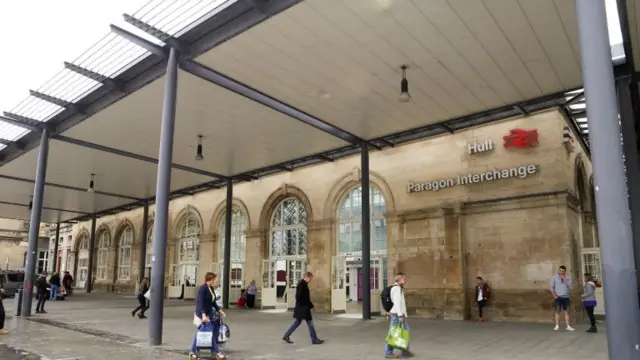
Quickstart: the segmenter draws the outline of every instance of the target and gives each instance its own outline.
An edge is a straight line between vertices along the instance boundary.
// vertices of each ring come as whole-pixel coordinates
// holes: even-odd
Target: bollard
[[[20,316],[21,311],[22,307],[23,289],[21,288],[17,290],[16,291],[14,299],[14,312],[15,316]]]

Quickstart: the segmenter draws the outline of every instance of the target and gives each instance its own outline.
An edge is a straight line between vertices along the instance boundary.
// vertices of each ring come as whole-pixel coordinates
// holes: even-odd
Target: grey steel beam
[[[334,126],[320,119],[298,109],[262,92],[192,60],[184,60],[179,63],[181,69],[191,74],[258,103],[286,115],[315,128],[352,144],[362,144],[365,140],[344,130]],[[372,144],[376,148],[380,150],[379,146]]]
[[[640,312],[638,296],[636,289],[636,271],[629,209],[625,183],[625,173],[614,81],[605,4],[604,0],[596,1],[576,1],[576,12],[586,103],[589,113],[588,121],[594,172],[597,221],[603,270],[606,319],[609,359],[624,360],[638,359],[640,352]]]
[[[454,129],[449,125],[445,123],[441,124],[441,125],[445,130],[451,134],[454,134]]]
[[[44,194],[49,148],[49,134],[46,129],[41,133],[41,138],[36,169],[36,179],[33,191],[33,205],[31,209],[28,238],[28,249],[23,288],[24,289],[21,307],[21,317],[31,317],[33,291],[32,290],[36,274],[35,269],[37,258],[38,243]]]
[[[60,227],[60,222],[57,222],[56,226],[55,239],[53,257],[52,271],[56,273],[58,272],[57,268],[58,262],[58,251],[59,247]]]
[[[64,62],[64,67],[69,70],[85,77],[93,80],[102,84],[110,89],[120,92],[126,92],[126,90],[123,83],[105,76],[96,72],[89,70],[68,62]]]
[[[28,124],[6,116],[0,116],[0,121],[28,130],[38,133],[42,132],[42,128],[36,125],[34,125]]]
[[[370,261],[371,255],[370,232],[371,226],[370,199],[369,152],[367,143],[362,143],[361,148],[361,227],[362,271],[362,316],[363,320],[371,319],[371,287],[370,280],[371,276]]]
[[[153,245],[153,252],[151,284],[151,304],[149,326],[149,343],[154,347],[162,344],[163,323],[164,283],[166,263],[166,256],[168,221],[168,215],[170,196],[171,169],[173,150],[176,110],[178,79],[178,55],[175,49],[171,48],[168,58],[164,94],[160,141],[158,168],[156,187],[156,198],[155,217],[153,233],[154,238]]]
[[[574,105],[572,104],[578,103],[584,101],[585,95],[584,96],[584,91],[583,91],[578,94],[574,96],[565,102],[565,106]]]
[[[139,277],[138,281],[141,282],[146,276],[145,272],[146,268],[147,243],[147,239],[149,220],[149,202],[147,199],[144,204],[143,212],[143,216],[142,231],[140,241],[139,268]]]
[[[69,137],[62,135],[53,135],[52,138],[56,140],[88,148],[113,154],[155,164],[158,164],[158,160],[154,158],[126,151],[97,144],[82,140]],[[227,176],[207,171],[178,164],[172,164],[172,168],[205,176],[217,178],[227,178]]]
[[[35,97],[41,100],[45,101],[63,108],[69,108],[73,107],[74,103],[70,102],[45,94],[37,91],[31,90],[29,92],[31,96]]]
[[[135,197],[108,192],[96,190],[95,189],[94,193],[100,195],[108,196],[130,200],[138,201],[142,201],[142,199]],[[44,184],[47,186],[59,188],[76,191],[83,192],[87,192],[87,188],[81,188],[72,186],[48,182]],[[9,175],[0,174],[0,179],[4,179],[27,183],[35,183],[35,180],[28,179]]]
[[[231,265],[231,232],[233,208],[233,180],[228,178],[226,186],[226,201],[225,224],[223,263],[223,269],[222,280],[223,288],[222,292],[223,300],[223,307],[228,310],[229,306],[230,277]]]
[[[138,19],[126,13],[122,15],[124,20],[128,23],[141,30],[149,34],[159,40],[167,44],[173,37],[169,34],[161,30]],[[180,52],[181,48],[175,48]]]
[[[155,44],[141,37],[112,24],[110,27],[112,32],[117,35],[141,47],[162,58],[167,58],[167,52],[164,47]]]
[[[89,251],[88,268],[86,286],[86,293],[91,293],[93,288],[94,278],[94,266],[96,234],[96,225],[97,219],[96,214],[92,214],[91,221],[91,230],[89,244]]]

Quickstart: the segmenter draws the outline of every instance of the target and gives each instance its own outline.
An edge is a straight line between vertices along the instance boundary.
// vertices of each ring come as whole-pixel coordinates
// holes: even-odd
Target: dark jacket
[[[139,296],[145,297],[143,296],[148,292],[149,288],[149,285],[145,283],[141,283],[138,295]]]
[[[483,299],[484,301],[488,301],[490,296],[490,289],[487,283],[482,283],[482,285],[478,286],[476,286],[474,299],[477,303],[478,300],[479,292],[480,289],[482,289]]]
[[[69,274],[65,274],[63,277],[62,282],[65,287],[70,288],[72,284],[73,280],[72,276]]]
[[[59,276],[60,275],[52,275],[49,281],[49,282],[51,285],[60,287],[61,285],[61,280]]]
[[[42,295],[46,294],[47,290],[48,284],[45,277],[43,275],[36,280],[35,284],[37,291],[38,294]]]
[[[308,284],[303,278],[297,285],[296,290],[296,296],[295,294],[296,302],[293,317],[299,320],[305,320],[309,321],[312,320],[312,315],[311,310],[315,307],[311,301],[310,296],[310,292]]]
[[[196,299],[196,304],[195,315],[201,318],[203,313],[207,315],[210,319],[218,316],[220,309],[215,300],[215,297],[211,294],[215,294],[214,290],[207,285],[208,284],[204,284],[199,287]]]

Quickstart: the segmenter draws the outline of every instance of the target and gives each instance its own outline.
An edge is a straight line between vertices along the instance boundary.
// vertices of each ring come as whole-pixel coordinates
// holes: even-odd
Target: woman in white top
[[[399,325],[403,326],[406,330],[410,330],[406,319],[407,317],[407,311],[403,288],[407,280],[407,275],[401,272],[395,275],[395,282],[390,291],[390,295],[393,306],[388,315],[390,318],[390,325],[389,330],[393,327]],[[393,349],[390,345],[385,345],[385,358],[399,358],[399,356],[393,353]],[[411,357],[412,355],[408,348],[402,352],[402,357]]]

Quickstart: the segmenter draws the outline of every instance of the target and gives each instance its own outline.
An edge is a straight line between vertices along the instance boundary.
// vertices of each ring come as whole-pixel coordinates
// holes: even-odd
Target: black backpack
[[[397,286],[397,284],[393,284],[393,285],[386,287],[381,293],[381,303],[383,308],[385,312],[389,313],[392,309],[394,304],[391,298],[391,291],[392,287]]]

